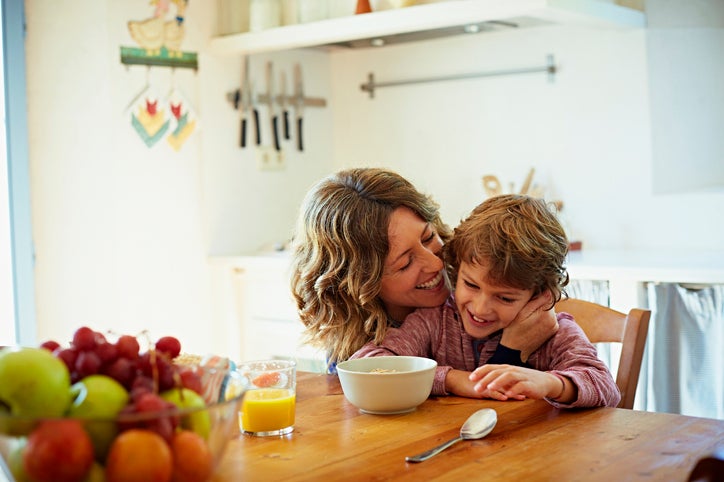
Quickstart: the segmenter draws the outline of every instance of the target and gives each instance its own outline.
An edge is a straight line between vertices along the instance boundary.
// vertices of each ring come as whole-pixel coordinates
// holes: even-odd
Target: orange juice
[[[251,432],[265,432],[278,430],[293,426],[295,419],[295,393],[291,389],[263,388],[246,391],[242,406],[242,426],[244,431]]]

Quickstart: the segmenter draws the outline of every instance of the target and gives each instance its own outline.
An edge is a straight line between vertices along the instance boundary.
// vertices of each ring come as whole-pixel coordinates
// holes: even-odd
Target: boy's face
[[[484,338],[508,326],[531,298],[534,290],[525,290],[487,283],[488,263],[474,264],[462,262],[458,271],[455,294],[456,304],[461,317],[465,331],[474,338],[479,339]]]

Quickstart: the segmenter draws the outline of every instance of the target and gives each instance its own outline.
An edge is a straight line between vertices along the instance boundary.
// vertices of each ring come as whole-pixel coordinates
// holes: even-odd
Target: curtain
[[[665,412],[719,419],[724,419],[724,285],[709,285],[699,286],[668,283],[649,283],[647,287],[648,303],[652,311],[652,316],[637,397],[636,405],[647,411]]]

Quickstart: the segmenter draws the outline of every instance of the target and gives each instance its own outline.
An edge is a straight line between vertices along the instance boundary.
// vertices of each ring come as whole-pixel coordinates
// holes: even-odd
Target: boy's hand
[[[546,310],[552,301],[552,295],[547,291],[531,300],[524,306],[510,325],[503,330],[501,344],[509,348],[521,351],[521,361],[526,362],[531,353],[537,349],[558,331],[558,324],[554,308]]]
[[[445,385],[446,391],[453,395],[471,398],[495,398],[488,396],[488,392],[486,390],[480,391],[476,391],[475,386],[475,382],[470,379],[471,372],[453,369],[448,372],[445,381]]]
[[[523,400],[526,396],[515,396],[509,397],[496,390],[490,390],[484,389],[478,390],[476,386],[476,382],[472,379],[473,373],[454,369],[448,372],[445,382],[447,392],[454,395],[470,398],[489,398],[502,401],[511,399],[516,400]],[[490,365],[493,366],[504,366],[502,365]]]
[[[553,398],[562,403],[566,403],[571,394],[570,380],[567,384],[563,379],[549,373],[527,368],[509,365],[483,365],[470,374],[470,380],[475,383],[474,390],[480,394],[487,393],[489,397],[501,400],[530,398],[534,399]]]

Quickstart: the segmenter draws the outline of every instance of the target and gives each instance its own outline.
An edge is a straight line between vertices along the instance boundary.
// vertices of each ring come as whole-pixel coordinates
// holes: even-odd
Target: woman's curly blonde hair
[[[357,168],[338,172],[318,182],[304,197],[292,243],[292,264],[291,287],[300,318],[306,327],[304,335],[307,343],[325,349],[331,363],[345,360],[370,340],[381,341],[388,327],[388,316],[379,295],[383,270],[388,251],[388,226],[391,213],[399,207],[407,207],[431,224],[445,242],[449,239],[450,229],[441,221],[438,205],[428,196],[419,192],[410,182],[395,172],[377,168]]]
[[[565,293],[563,289],[569,283],[569,276],[564,265],[568,250],[568,242],[564,229],[558,220],[555,213],[544,200],[521,195],[508,194],[491,197],[476,207],[469,216],[454,230],[453,239],[445,245],[444,252],[450,278],[455,283],[461,262],[476,264],[482,262],[489,266],[488,279],[495,284],[521,289],[533,289],[534,296],[550,291],[554,305]]]

